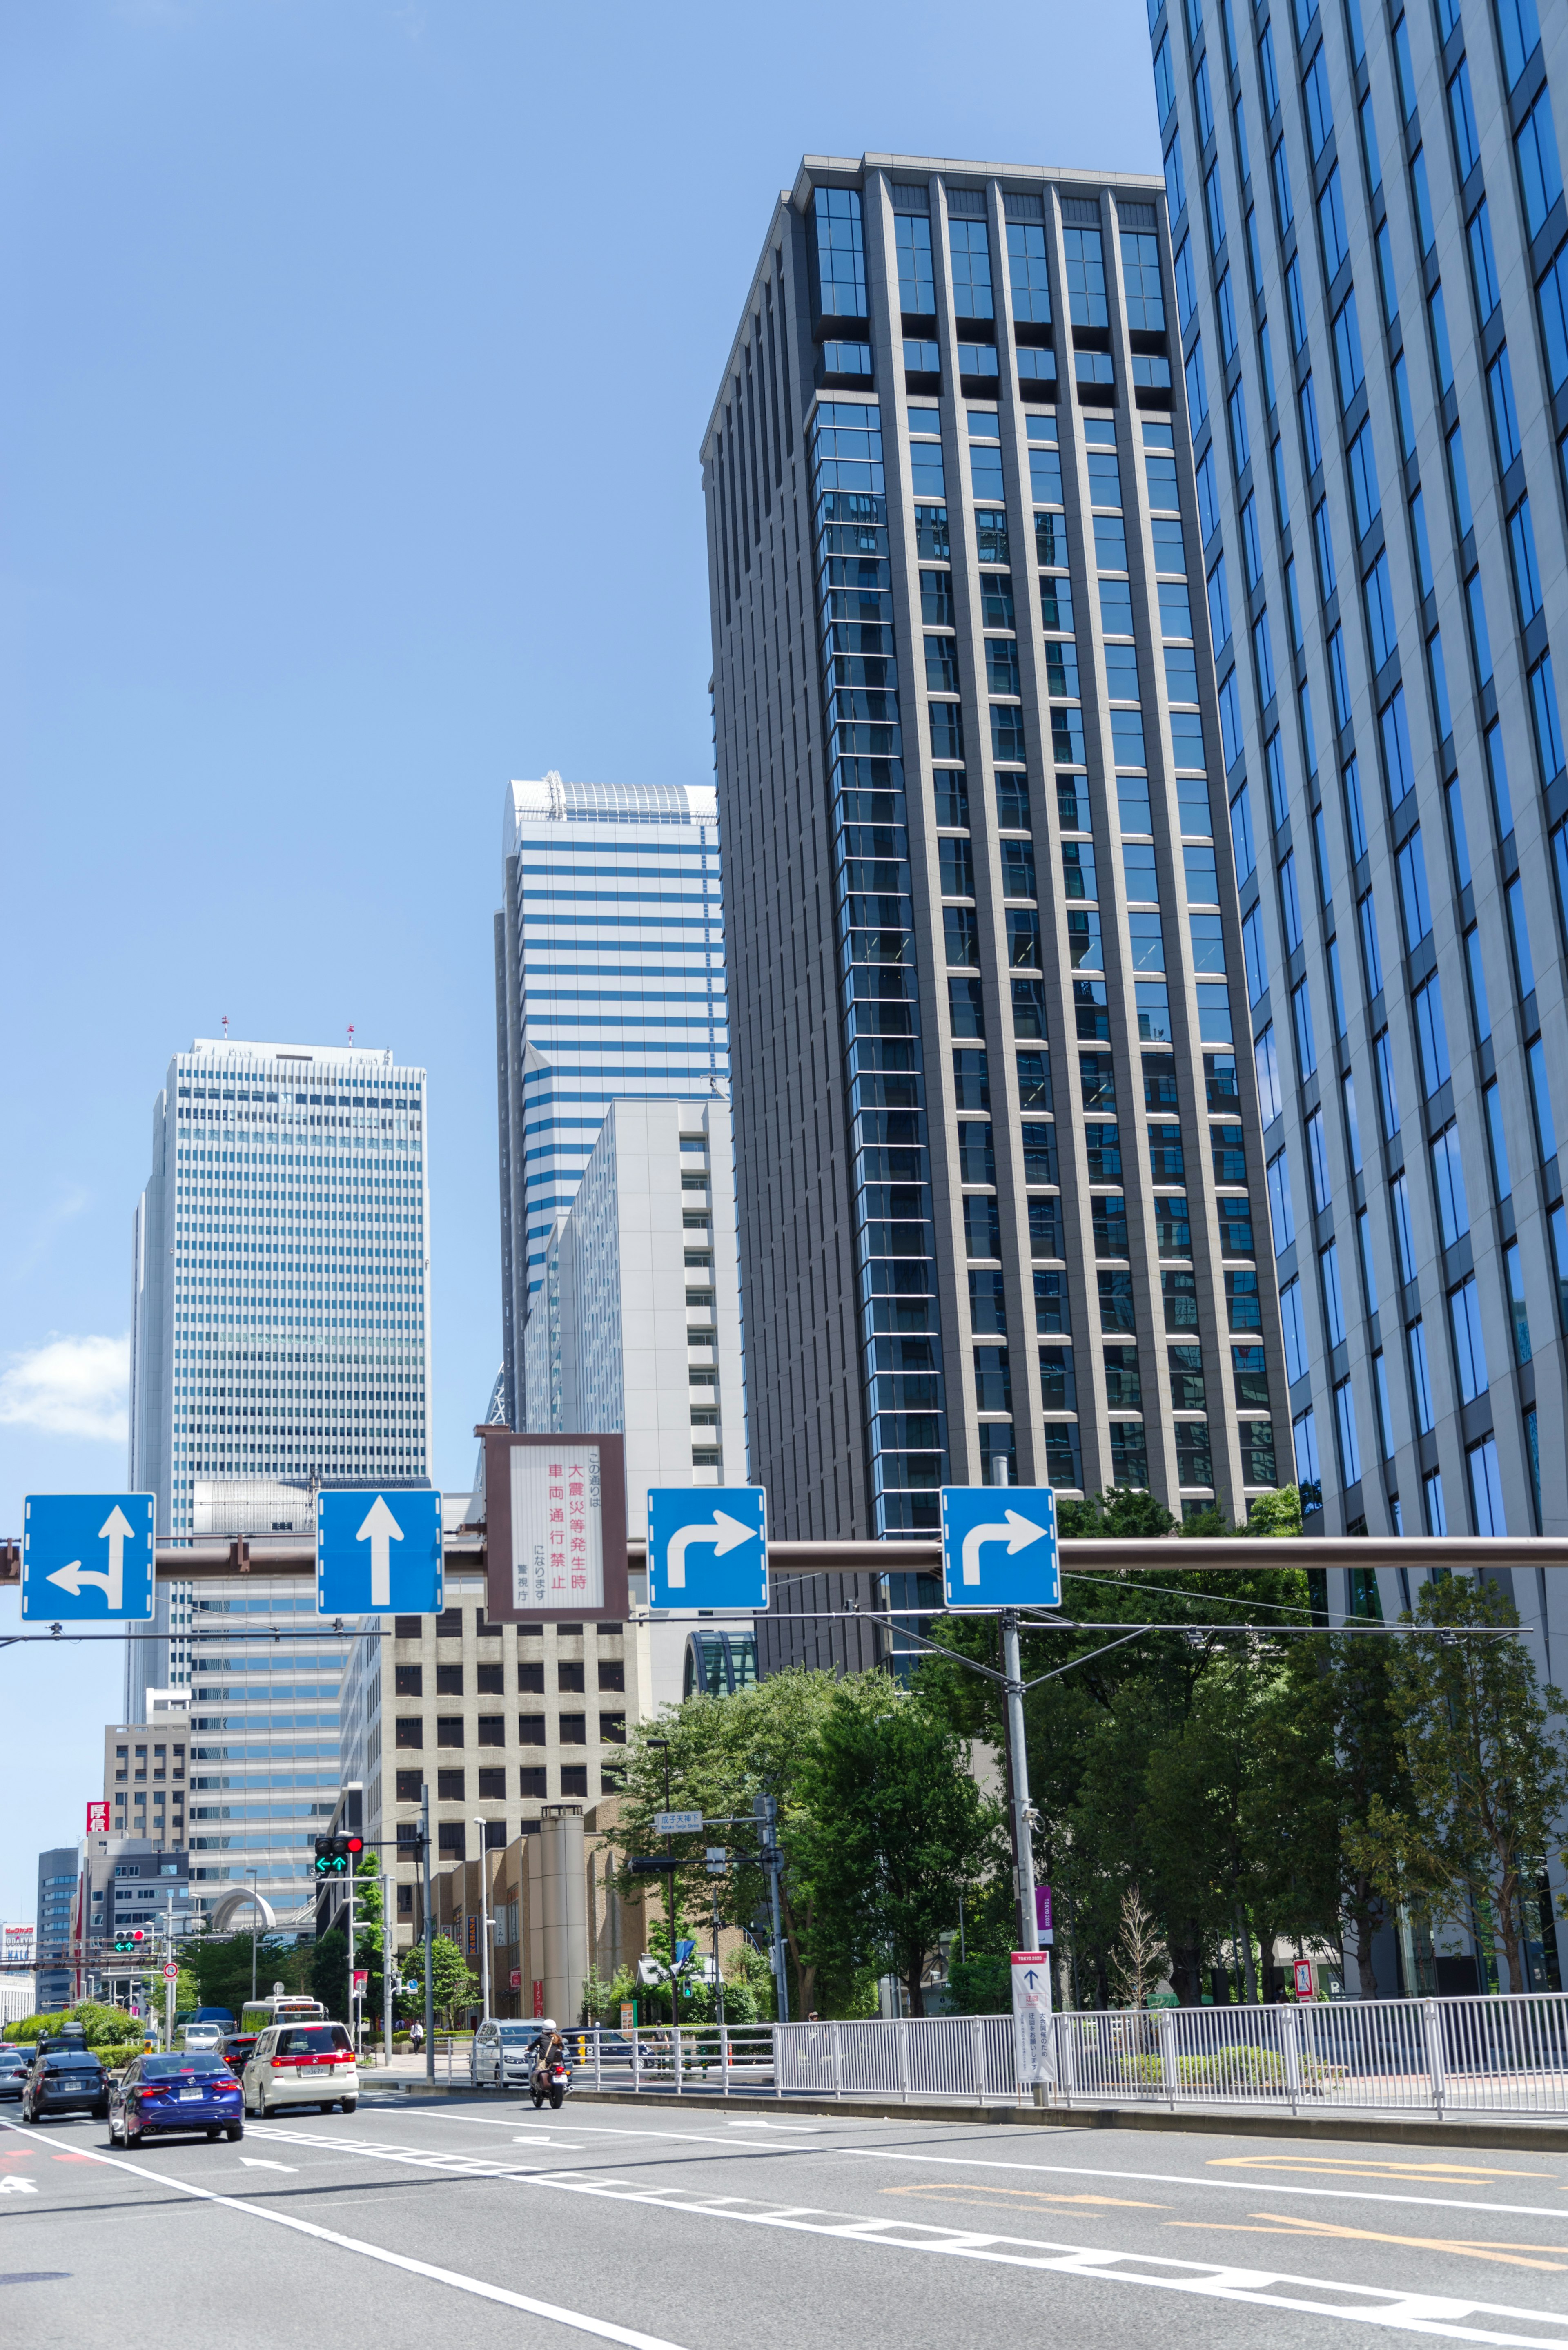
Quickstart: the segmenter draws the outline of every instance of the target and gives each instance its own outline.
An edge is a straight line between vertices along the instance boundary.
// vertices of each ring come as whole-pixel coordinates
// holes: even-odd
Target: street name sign
[[[1011,1952],[1011,1970],[1017,2080],[1023,2086],[1055,2080],[1049,1955],[1042,1951]]]
[[[434,1491],[395,1489],[322,1492],[317,1498],[317,1554],[318,1614],[328,1617],[396,1613],[439,1614],[443,1607],[441,1495]]]
[[[1059,1607],[1061,1587],[1054,1494],[1052,1487],[941,1487],[940,1516],[945,1606],[954,1610],[982,1610],[1017,1607]]]
[[[25,1496],[22,1570],[22,1618],[28,1622],[57,1620],[151,1621],[155,1608],[155,1497],[135,1492],[91,1495],[52,1494]]]
[[[654,1833],[663,1835],[681,1835],[700,1833],[704,1825],[703,1814],[699,1810],[672,1811],[655,1813],[653,1820]]]
[[[648,1496],[649,1606],[653,1608],[765,1609],[768,1604],[765,1490],[760,1486],[687,1487],[649,1488]]]

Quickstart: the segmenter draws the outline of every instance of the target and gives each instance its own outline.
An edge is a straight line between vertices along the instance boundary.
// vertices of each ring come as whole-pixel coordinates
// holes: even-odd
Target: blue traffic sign
[[[650,1488],[648,1492],[649,1606],[655,1608],[765,1609],[768,1604],[765,1490],[757,1486],[694,1487]]]
[[[154,1611],[155,1569],[155,1497],[145,1493],[91,1494],[33,1495],[25,1497],[22,1571],[22,1614],[24,1621],[76,1620],[151,1621]]]
[[[940,1491],[945,1605],[951,1609],[986,1609],[1018,1606],[1059,1607],[1061,1592],[1054,1494],[1051,1487],[944,1487]]]
[[[318,1494],[317,1540],[317,1609],[324,1616],[400,1613],[439,1614],[442,1608],[442,1549],[440,1492],[429,1490],[330,1491]]]

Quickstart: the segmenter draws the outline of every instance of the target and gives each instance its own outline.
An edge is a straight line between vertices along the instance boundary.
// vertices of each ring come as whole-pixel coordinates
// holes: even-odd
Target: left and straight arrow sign
[[[155,1584],[155,1502],[150,1493],[38,1494],[25,1498],[22,1570],[22,1616],[24,1621],[150,1621],[153,1616]]]

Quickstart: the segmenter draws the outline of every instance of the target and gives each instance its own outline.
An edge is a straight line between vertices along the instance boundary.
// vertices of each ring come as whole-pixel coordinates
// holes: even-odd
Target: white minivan
[[[265,2118],[283,2109],[315,2106],[327,2111],[338,2104],[346,2114],[356,2110],[358,2091],[357,2065],[348,2033],[341,2023],[326,2022],[273,2024],[261,2034],[241,2074],[245,2113]]]

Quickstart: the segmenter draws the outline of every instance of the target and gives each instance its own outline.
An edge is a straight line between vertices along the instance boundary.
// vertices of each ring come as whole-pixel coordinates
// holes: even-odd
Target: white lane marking
[[[244,2167],[257,2168],[296,2175],[296,2167],[273,2161],[265,2158],[242,2157],[238,2158]]]
[[[1563,2220],[1564,2206],[1542,2207],[1462,2198],[1390,2193],[1352,2187],[1312,2187],[1273,2180],[1220,2179],[1184,2174],[1146,2173],[1138,2170],[922,2152],[868,2145],[847,2146],[835,2139],[815,2147],[796,2143],[745,2142],[708,2133],[670,2130],[649,2126],[639,2128],[577,2124],[580,2135],[717,2145],[730,2151],[813,2154],[1022,2172],[1033,2175],[1155,2183],[1222,2192],[1276,2195],[1390,2204]],[[418,2118],[506,2127],[511,2126],[488,2116],[449,2112],[421,2113]],[[762,2128],[765,2124],[733,2122],[731,2128]]]
[[[541,2301],[339,2232],[296,2216],[253,2205],[242,2199],[223,2195],[115,2156],[84,2148],[81,2158],[95,2161],[241,2214],[282,2227],[400,2270],[624,2346],[626,2350],[681,2350],[668,2340]]]
[[[38,2190],[36,2182],[18,2175],[11,2175],[0,2180],[0,2193],[36,2194]]]
[[[906,2251],[971,2259],[1038,2272],[1055,2272],[1267,2309],[1281,2309],[1486,2345],[1491,2350],[1568,2350],[1568,2317],[1554,2312],[1220,2263],[942,2227],[907,2219],[881,2220],[799,2206],[735,2208],[737,2198],[706,2196],[695,2189],[655,2189],[415,2148],[388,2148],[365,2140],[337,2139],[338,2150],[478,2179],[491,2179]],[[1471,2317],[1521,2322],[1557,2332],[1502,2332],[1459,2323]],[[314,2144],[280,2129],[268,2129],[269,2138]],[[1344,2295],[1343,2306],[1321,2296]]]

